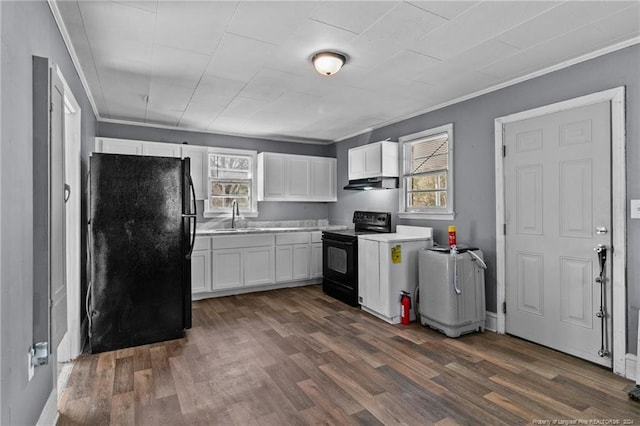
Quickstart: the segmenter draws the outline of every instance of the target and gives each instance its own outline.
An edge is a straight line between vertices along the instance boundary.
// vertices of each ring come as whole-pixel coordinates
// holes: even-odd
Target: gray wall
[[[99,122],[97,128],[97,136],[115,138],[174,143],[187,142],[191,145],[231,148],[255,150],[259,152],[272,152],[319,156],[333,156],[333,148],[327,145],[294,143],[254,138],[249,138],[225,135],[156,128],[141,126],[126,125],[103,122]],[[329,214],[328,210],[330,203],[310,203],[288,202],[284,203],[268,202],[258,202],[259,216],[248,220],[269,221],[273,220],[326,219]],[[198,212],[203,212],[203,202],[198,202]],[[199,221],[208,221],[200,215]]]
[[[1,1],[0,8],[2,50],[1,55],[1,105],[0,186],[0,230],[2,236],[0,250],[1,273],[0,344],[0,373],[1,381],[0,424],[35,424],[52,389],[54,365],[38,367],[32,380],[27,382],[27,351],[33,342],[33,298],[47,296],[34,294],[33,288],[39,286],[34,281],[34,253],[38,249],[33,243],[35,235],[33,227],[33,175],[47,172],[33,169],[32,94],[32,55],[46,57],[59,66],[82,109],[82,172],[86,172],[88,150],[95,134],[95,118],[46,1],[22,2]]]
[[[329,207],[329,219],[338,222],[348,222],[354,209],[368,209],[397,212],[398,208],[398,190],[359,192],[344,191],[340,189],[347,180],[347,150],[352,147],[389,138],[396,141],[401,136],[454,122],[455,202],[456,218],[452,221],[424,220],[402,220],[396,223],[433,227],[436,241],[446,244],[446,226],[456,224],[459,241],[481,247],[487,258],[488,268],[486,278],[487,309],[496,312],[496,275],[495,207],[494,118],[620,86],[626,86],[627,142],[627,200],[640,198],[640,123],[640,47],[635,45],[525,82],[404,121],[334,144],[335,153],[338,160],[338,203]],[[637,319],[640,306],[640,263],[636,261],[640,256],[640,220],[627,220],[628,351],[636,354]]]

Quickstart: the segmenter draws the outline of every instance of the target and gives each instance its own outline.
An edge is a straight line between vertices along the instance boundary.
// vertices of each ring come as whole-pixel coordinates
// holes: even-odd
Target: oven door
[[[357,288],[357,274],[356,270],[357,266],[357,238],[350,241],[341,241],[327,236],[323,236],[323,274],[324,278],[341,284],[347,287],[353,288]]]

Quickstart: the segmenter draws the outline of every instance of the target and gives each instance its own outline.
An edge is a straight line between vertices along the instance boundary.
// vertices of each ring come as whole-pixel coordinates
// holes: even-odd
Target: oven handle
[[[353,247],[353,243],[355,242],[345,242],[323,237],[322,241],[334,246],[347,247]]]

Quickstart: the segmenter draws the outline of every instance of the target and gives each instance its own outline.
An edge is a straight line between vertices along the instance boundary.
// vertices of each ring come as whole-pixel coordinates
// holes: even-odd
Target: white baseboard
[[[57,390],[53,388],[46,403],[36,424],[36,426],[55,426],[57,423],[59,414],[57,408]]]
[[[632,380],[637,383],[636,378],[637,361],[637,357],[635,354],[627,353],[625,356],[625,377],[630,380]]]
[[[305,286],[318,284],[322,282],[322,278],[308,279],[310,280],[287,282],[263,285],[261,286],[243,287],[232,289],[213,292],[206,292],[194,294],[192,296],[192,301],[200,300],[208,298],[220,297],[234,295],[265,291],[271,290],[288,288]]]
[[[492,312],[486,312],[485,323],[485,330],[490,331],[496,332],[497,328],[497,314]]]

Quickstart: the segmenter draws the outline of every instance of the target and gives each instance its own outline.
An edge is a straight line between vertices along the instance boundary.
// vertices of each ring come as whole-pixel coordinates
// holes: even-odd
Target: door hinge
[[[507,305],[506,301],[504,301],[502,307],[503,314],[506,314],[507,312]]]
[[[54,107],[54,106],[53,102],[50,102],[50,111],[48,112],[52,112]]]
[[[507,226],[505,222],[503,225],[503,235],[506,235],[507,231]]]
[[[502,147],[502,151],[503,157],[506,157],[506,145],[503,145]]]

